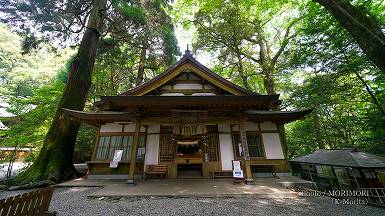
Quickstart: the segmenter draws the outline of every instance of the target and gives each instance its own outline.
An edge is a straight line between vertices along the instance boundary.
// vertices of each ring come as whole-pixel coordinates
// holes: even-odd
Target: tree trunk
[[[363,11],[359,9],[346,0],[313,0],[324,6],[337,20],[352,36],[357,42],[360,47],[363,51],[376,66],[385,74],[385,35],[382,31],[380,26],[376,22],[376,21],[369,16]]]
[[[102,26],[104,9],[106,4],[106,0],[94,0],[93,7],[87,24],[87,28],[80,44],[77,55],[74,60],[70,70],[67,84],[65,88],[52,123],[41,150],[37,158],[29,169],[17,176],[16,181],[21,184],[25,184],[31,182],[39,181],[48,179],[57,182],[69,179],[74,177],[78,174],[73,165],[73,154],[76,138],[80,123],[76,121],[72,121],[69,117],[63,113],[61,109],[65,108],[77,110],[83,110],[85,103],[91,84],[91,78],[100,34],[99,30]]]
[[[146,46],[143,46],[141,50],[139,66],[138,71],[136,82],[136,86],[138,86],[142,84],[143,83],[144,75],[145,66],[146,58],[147,49]]]
[[[247,80],[247,78],[244,73],[244,68],[243,66],[241,54],[239,50],[237,48],[238,67],[238,71],[240,76],[242,80],[242,83],[244,87],[245,88],[249,90],[252,90],[250,85],[249,84]]]
[[[262,73],[264,74],[264,79],[263,77],[264,82],[264,86],[267,93],[267,94],[272,95],[276,94],[275,85],[275,83],[273,77],[272,78],[273,73],[271,71],[267,70],[264,69]]]
[[[316,141],[319,148],[320,149],[325,149],[325,146],[321,136],[320,124],[319,117],[319,116],[315,109],[313,112],[312,118],[313,120],[313,125]]]

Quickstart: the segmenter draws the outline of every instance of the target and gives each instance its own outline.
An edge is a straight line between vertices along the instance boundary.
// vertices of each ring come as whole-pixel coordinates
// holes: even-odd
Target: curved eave
[[[87,123],[93,125],[98,125],[110,122],[121,121],[130,121],[135,120],[136,116],[135,114],[126,112],[107,112],[109,111],[101,112],[87,112],[68,109],[62,108],[63,112],[67,114],[76,120]]]
[[[214,106],[219,107],[247,107],[272,108],[277,106],[282,102],[277,98],[279,98],[279,94],[275,95],[264,95],[242,96],[105,96],[101,97],[101,101],[97,102],[96,104],[100,109],[105,110],[115,109],[116,111],[120,107],[176,107],[180,106],[193,107],[210,107]]]
[[[259,121],[264,120],[274,121],[275,122],[284,124],[292,122],[296,120],[302,119],[304,118],[314,110],[315,109],[306,109],[308,110],[296,111],[247,111],[245,112],[248,118],[248,119],[253,120]]]

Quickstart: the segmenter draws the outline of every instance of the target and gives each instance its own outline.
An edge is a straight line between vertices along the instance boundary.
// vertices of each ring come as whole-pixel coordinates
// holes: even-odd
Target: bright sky
[[[183,55],[188,45],[190,50],[192,50],[193,34],[193,30],[190,29],[188,30],[183,29],[183,27],[179,25],[176,25],[175,32],[178,42],[179,47],[182,54]],[[209,53],[203,52],[199,52],[198,54],[194,54],[194,58],[204,65],[209,68],[213,66],[213,59]]]

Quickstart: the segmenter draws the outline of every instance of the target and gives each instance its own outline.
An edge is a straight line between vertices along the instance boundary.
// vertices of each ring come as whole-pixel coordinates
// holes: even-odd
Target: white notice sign
[[[233,165],[233,178],[244,178],[243,171],[241,167],[241,162],[236,160],[234,160],[232,161]]]
[[[237,170],[233,170],[233,178],[242,178],[243,179],[244,178],[243,173],[243,171],[242,170],[236,171]]]
[[[234,160],[232,161],[233,165],[233,170],[239,171],[243,169],[241,169],[241,165],[240,161]]]
[[[110,168],[117,168],[118,164],[119,160],[120,162],[122,157],[123,151],[124,150],[115,150],[113,159],[114,160],[110,161]]]

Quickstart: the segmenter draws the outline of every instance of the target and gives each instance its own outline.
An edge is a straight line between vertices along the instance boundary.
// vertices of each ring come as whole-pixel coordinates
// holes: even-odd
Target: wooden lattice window
[[[176,145],[174,140],[173,139],[173,135],[171,134],[161,134],[160,137],[160,162],[171,162],[175,161],[176,151]]]
[[[262,146],[261,135],[260,134],[252,133],[246,133],[247,137],[247,141],[249,153],[250,158],[251,157],[263,157],[263,151]]]
[[[130,160],[131,154],[131,148],[133,141],[133,134],[123,134],[121,135],[100,135],[99,138],[97,145],[95,157],[95,160],[112,160],[115,150],[123,150],[122,160]],[[141,148],[144,147],[145,140],[145,136],[146,135],[142,134],[139,139],[139,146],[137,147]],[[138,158],[142,158],[142,155],[138,154]]]
[[[219,137],[218,133],[208,133],[204,139],[204,150],[208,158],[206,159],[210,162],[219,162],[220,160],[220,154],[219,141]]]
[[[246,132],[247,142],[250,157],[263,157],[263,150],[262,146],[261,135],[256,133],[254,133]],[[240,159],[243,155],[243,149],[241,143],[240,137],[238,131],[237,133],[233,133],[232,136],[233,147],[235,151],[235,158]]]

